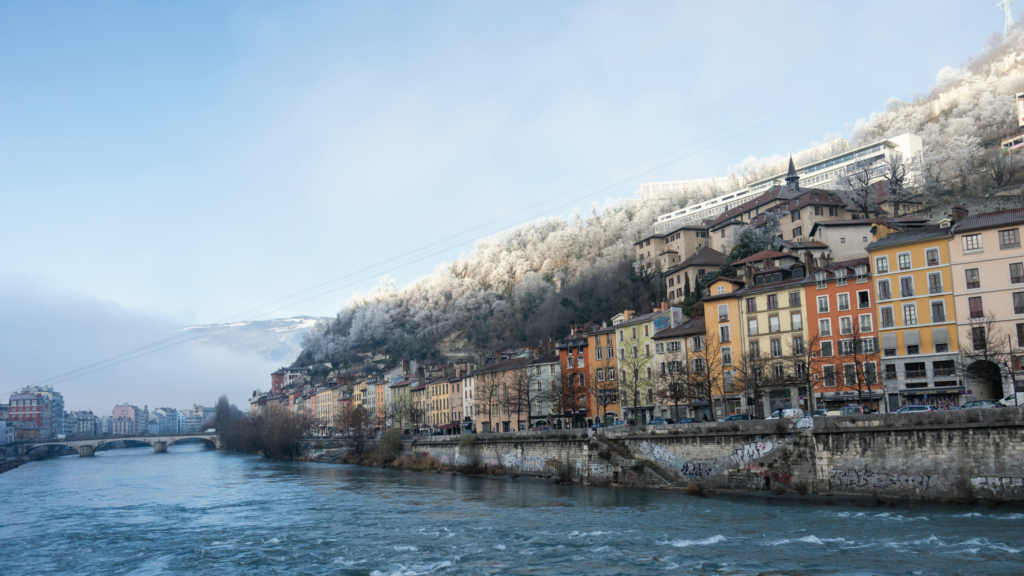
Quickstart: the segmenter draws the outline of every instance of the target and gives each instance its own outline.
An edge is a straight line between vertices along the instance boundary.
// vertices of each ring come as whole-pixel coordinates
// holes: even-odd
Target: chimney
[[[402,362],[403,376],[408,376],[410,373],[410,361],[408,358],[404,358]]]
[[[744,264],[744,283],[745,287],[749,287],[754,285],[753,277],[754,271],[753,265],[749,262]]]
[[[624,316],[624,321],[628,321],[632,318],[635,313],[633,310],[624,310],[623,314]]]
[[[771,268],[772,266],[772,261],[770,258],[766,257],[762,259],[763,269]]]
[[[664,301],[662,301],[660,307],[660,311],[667,311],[668,309],[668,302]]]
[[[420,365],[417,368],[417,373],[418,381],[422,383],[426,381],[426,377],[425,370],[424,366]]]
[[[959,201],[955,201],[952,206],[952,216],[951,220],[954,225],[968,216],[968,210],[965,204]]]
[[[815,271],[815,265],[813,256],[809,250],[803,254],[803,258],[806,270],[804,275],[809,275]]]

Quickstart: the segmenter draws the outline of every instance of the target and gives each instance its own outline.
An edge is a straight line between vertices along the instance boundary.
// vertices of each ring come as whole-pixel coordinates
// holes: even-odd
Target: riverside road
[[[310,463],[281,462],[215,451],[194,444],[171,446],[166,454],[154,454],[150,447],[104,451],[91,458],[71,456],[31,462],[0,476],[0,493],[12,507],[0,529],[0,574],[332,574],[377,575],[460,574],[760,574],[1003,574],[1019,572],[1024,558],[1024,509],[947,506],[881,508],[840,501],[829,507],[789,501],[740,498],[702,498],[670,493],[559,485],[537,480],[469,477]]]

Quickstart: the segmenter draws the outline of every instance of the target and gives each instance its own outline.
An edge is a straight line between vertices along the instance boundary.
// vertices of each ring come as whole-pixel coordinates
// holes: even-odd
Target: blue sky
[[[342,2],[0,3],[0,247],[0,286],[41,315],[61,316],[70,302],[176,325],[207,323],[297,290],[342,275],[546,199],[772,112],[817,89],[840,85],[856,72],[868,71],[870,76],[747,133],[646,176],[582,198],[577,208],[632,195],[639,181],[716,176],[746,157],[794,152],[883,108],[887,98],[927,91],[940,67],[961,65],[1003,22],[992,0],[911,2],[551,3],[346,3]],[[403,268],[385,268],[356,285],[272,315],[333,315],[355,289],[368,290],[385,271],[404,284],[472,246],[471,241]],[[29,361],[57,368],[72,355],[50,347],[27,353]],[[545,212],[542,206],[530,215],[569,214],[571,207]]]

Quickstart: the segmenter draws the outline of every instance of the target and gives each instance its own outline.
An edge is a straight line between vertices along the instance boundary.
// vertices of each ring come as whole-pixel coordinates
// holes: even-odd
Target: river
[[[370,575],[465,574],[762,574],[1006,574],[1024,571],[1024,510],[1017,508],[920,507],[883,508],[846,505],[820,506],[782,500],[739,498],[712,498],[598,487],[559,486],[545,481],[467,477],[322,464],[281,462],[182,445],[156,455],[147,447],[100,452],[90,459],[71,456],[32,462],[0,476],[0,498],[4,511],[0,534],[0,574],[337,574]]]

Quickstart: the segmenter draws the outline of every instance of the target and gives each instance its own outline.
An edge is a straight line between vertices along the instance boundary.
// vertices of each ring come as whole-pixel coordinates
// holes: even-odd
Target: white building
[[[920,136],[909,133],[872,143],[801,167],[796,169],[801,188],[835,189],[842,174],[852,164],[866,160],[870,162],[872,169],[878,172],[876,177],[880,180],[882,173],[882,162],[887,155],[898,152],[908,159],[922,160],[923,146]],[[786,173],[779,174],[753,182],[745,188],[690,206],[660,216],[654,226],[654,233],[664,233],[690,223],[698,223],[704,219],[714,217],[757,196],[785,179]]]

